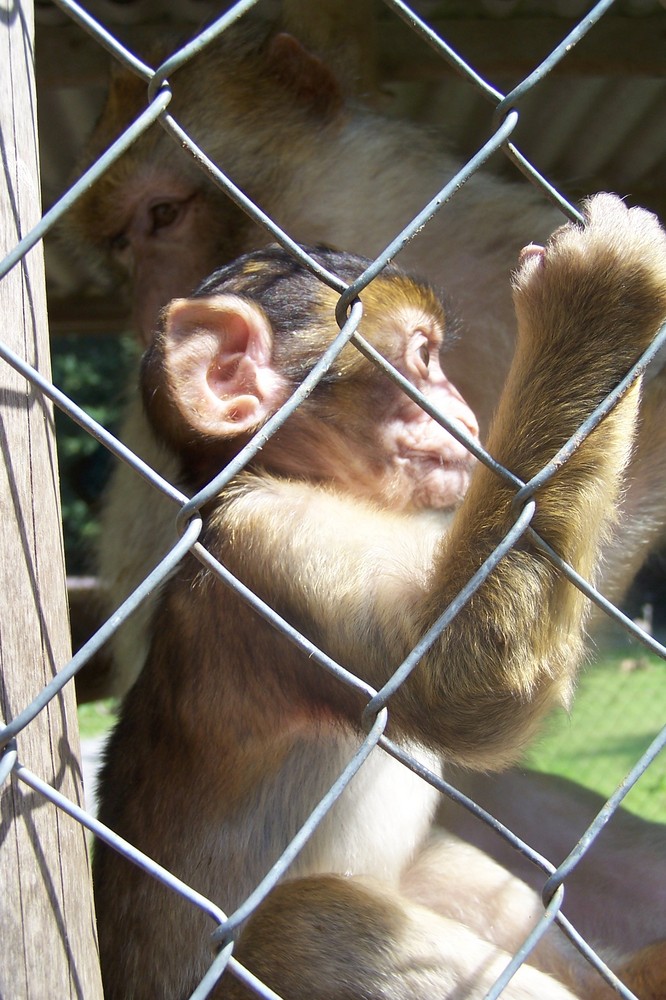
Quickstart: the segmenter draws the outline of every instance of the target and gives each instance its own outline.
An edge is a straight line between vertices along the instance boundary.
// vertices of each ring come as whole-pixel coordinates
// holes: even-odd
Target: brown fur
[[[231,913],[275,862],[359,741],[363,697],[307,659],[191,558],[167,584],[156,612],[147,665],[129,694],[109,749],[101,786],[101,820]],[[408,428],[421,418],[367,361],[347,362],[348,353],[239,480],[208,505],[203,540],[213,555],[316,644],[378,690],[514,523],[509,489],[495,475],[479,467],[452,525],[447,511],[421,512],[418,489],[408,503],[397,502],[384,425]],[[287,881],[259,909],[239,938],[239,955],[286,998],[481,998],[523,936],[523,925],[483,920],[483,876],[476,930],[447,910],[456,897],[455,876],[439,907],[422,907],[418,898],[423,872],[410,887],[409,867],[426,844],[434,803],[429,788],[376,752],[294,863]],[[627,369],[666,315],[666,238],[653,217],[602,195],[588,204],[586,229],[568,225],[520,265],[514,290],[519,329],[517,353],[489,440],[491,451],[527,480],[546,464]],[[549,706],[568,696],[581,648],[584,601],[524,538],[445,630],[389,702],[389,732],[437,769],[436,757],[491,769],[515,759]],[[183,482],[195,489],[219,471],[221,451],[211,427],[235,449],[268,417],[288,391],[286,372],[299,370],[301,324],[287,313],[269,322],[270,302],[299,303],[303,281],[317,303],[317,284],[286,267],[272,289],[237,300],[215,276],[195,299],[172,306],[144,364],[145,402],[167,446],[179,452]],[[107,997],[181,997],[190,992],[210,961],[205,918],[102,845],[96,845],[94,869]],[[634,388],[536,496],[535,528],[585,575],[594,573],[600,543],[612,516],[636,421],[638,389]],[[390,277],[375,284],[361,332],[427,395],[442,392],[472,425],[438,368],[441,310],[426,322],[431,293]],[[511,1000],[595,1000],[611,993],[553,931],[504,993]],[[314,483],[281,467],[293,431],[302,445],[306,425],[313,429],[307,452],[317,462]],[[421,341],[424,326],[432,342],[430,369],[422,376],[410,346]],[[346,448],[351,462],[370,470],[352,495],[347,489]],[[446,447],[446,437],[434,422],[427,423],[423,448]],[[330,455],[318,452],[317,428],[324,420],[336,444]],[[226,976],[216,995],[237,997],[241,988]],[[385,282],[399,304],[400,324],[386,303]],[[189,465],[187,438],[197,441],[194,469]],[[278,268],[278,250],[257,257]],[[265,362],[265,336],[273,337],[270,365]],[[321,333],[323,344],[335,333],[331,319]],[[261,271],[241,269],[246,283]]]
[[[235,180],[299,240],[332,244],[370,254],[378,253],[460,164],[418,129],[343,104],[334,74],[292,41],[251,33],[240,40],[229,32],[204,55],[172,76],[173,111]],[[217,191],[156,125],[83,201],[73,215],[73,234],[86,264],[95,248],[103,273],[129,276],[136,329],[148,343],[160,308],[173,296],[187,295],[210,269],[269,238]],[[528,185],[507,185],[484,173],[472,179],[402,254],[400,262],[449,290],[466,322],[460,338],[446,353],[446,369],[477,412],[484,440],[512,352],[513,338],[507,276],[519,247],[528,240],[543,239],[560,218]],[[576,924],[593,938],[623,949],[647,943],[654,927],[663,934],[665,893],[663,831],[630,828],[631,849],[614,850],[627,832],[627,817],[620,813],[568,881],[567,900],[577,899]],[[666,394],[663,375],[649,382],[617,528],[606,543],[601,585],[610,598],[620,597],[650,547],[663,535],[664,431],[666,427]],[[132,590],[174,539],[173,506],[122,466],[115,476],[108,499],[101,562],[111,610]],[[549,784],[535,826],[534,779],[521,775],[516,799],[514,772],[486,781],[502,807],[511,807],[511,824],[529,824],[529,841],[550,857],[563,857],[583,829],[584,799],[579,788],[562,793]],[[146,104],[145,86],[120,72],[112,85],[108,105],[86,156],[92,160]],[[122,692],[135,680],[145,660],[152,612],[146,602],[115,639],[115,688]],[[454,875],[465,862],[452,857],[444,873],[431,869],[431,881],[443,875],[456,917],[461,904],[465,920],[482,937],[489,925],[482,905],[488,894],[484,864],[479,865],[477,894],[457,890]],[[124,430],[125,439],[168,478],[179,481],[175,455],[152,435],[140,407],[131,405]],[[416,583],[423,582],[436,535],[431,518],[425,518],[418,540],[400,541],[401,565],[417,561]],[[296,475],[308,438],[307,429],[291,430],[291,464]],[[324,448],[343,456],[340,439],[324,422],[318,429]],[[349,462],[346,486],[366,482],[363,462]],[[400,797],[398,773],[374,794]],[[513,949],[525,926],[517,923],[508,928]],[[581,868],[588,873],[577,896],[570,895]],[[165,752],[163,772],[168,774],[172,755]],[[335,830],[335,844],[343,837],[344,822]],[[230,654],[242,655],[231,636]],[[401,584],[387,573],[385,586]],[[628,930],[625,915],[630,908],[634,914]],[[394,830],[394,845],[406,833]],[[486,848],[498,849],[496,836]],[[265,769],[265,758],[252,766]]]

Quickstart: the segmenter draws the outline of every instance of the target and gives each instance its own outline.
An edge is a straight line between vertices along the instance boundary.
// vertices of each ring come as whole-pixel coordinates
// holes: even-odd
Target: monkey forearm
[[[520,329],[517,354],[491,434],[488,450],[526,482],[547,464],[622,377],[653,336],[666,312],[666,275],[663,234],[653,216],[629,211],[617,200],[602,196],[589,203],[587,229],[569,226],[558,232],[545,250],[526,254],[516,280],[515,297]],[[584,601],[536,551],[523,546],[507,555],[491,578],[453,622],[439,654],[446,669],[437,673],[432,652],[429,670],[463,733],[470,737],[471,751],[482,762],[487,748],[498,761],[504,740],[509,755],[528,736],[539,715],[569,688],[580,652]],[[584,576],[591,573],[617,498],[619,480],[629,455],[635,424],[638,389],[634,388],[536,495],[535,529]],[[511,492],[484,468],[476,475],[454,524],[434,594],[438,607],[453,598],[507,532],[516,515],[511,510]],[[431,601],[428,614],[434,617],[437,607]],[[462,746],[453,733],[451,745]]]

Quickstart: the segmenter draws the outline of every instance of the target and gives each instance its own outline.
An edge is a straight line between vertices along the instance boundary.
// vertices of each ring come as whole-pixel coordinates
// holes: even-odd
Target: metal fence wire
[[[535,70],[508,94],[502,93],[480,76],[406,4],[398,0],[384,2],[445,61],[469,80],[494,107],[492,134],[478,151],[387,247],[351,287],[330,275],[226,176],[170,114],[172,74],[254,8],[258,0],[241,0],[158,67],[147,66],[74,0],[55,0],[56,5],[122,64],[146,82],[147,108],[44,216],[0,264],[0,278],[4,278],[70,209],[81,195],[149,128],[158,122],[178,146],[188,150],[201,170],[279,243],[340,295],[336,315],[341,332],[291,398],[225,469],[196,496],[189,498],[145,463],[51,383],[0,343],[1,357],[121,461],[174,502],[179,536],[173,547],[116,612],[21,712],[0,730],[0,783],[12,776],[54,803],[93,833],[208,916],[211,921],[211,965],[192,995],[193,1000],[207,997],[225,970],[240,978],[260,998],[277,996],[233,957],[233,933],[289,871],[290,864],[376,746],[381,748],[494,830],[543,873],[543,915],[487,996],[497,998],[550,926],[555,922],[622,997],[633,997],[564,916],[561,909],[566,882],[629,791],[666,743],[666,726],[647,749],[558,868],[449,783],[429,771],[384,734],[393,695],[428,648],[509,549],[527,532],[568,579],[641,643],[663,659],[666,651],[575,573],[530,529],[535,493],[602,418],[625,387],[640,374],[666,341],[664,327],[624,382],[589,419],[562,454],[529,483],[522,483],[477,445],[475,455],[515,489],[515,524],[505,539],[395,673],[384,689],[377,692],[331,659],[246,588],[209,554],[200,542],[202,506],[236,476],[291,415],[324,374],[332,359],[351,341],[396,381],[401,377],[356,333],[363,308],[358,299],[369,282],[498,149],[571,220],[580,215],[521,153],[511,140],[519,118],[520,99],[541,80],[606,13],[612,0],[598,2]],[[17,737],[111,636],[170,575],[187,553],[191,553],[309,656],[319,669],[334,672],[341,681],[364,693],[366,701],[362,722],[367,735],[281,858],[234,914],[223,913],[217,902],[205,898],[40,779],[17,757]],[[423,402],[414,389],[402,380],[404,390]]]

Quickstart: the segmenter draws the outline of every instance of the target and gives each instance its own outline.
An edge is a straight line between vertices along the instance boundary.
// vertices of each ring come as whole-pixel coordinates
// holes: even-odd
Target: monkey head
[[[155,121],[77,202],[62,225],[71,247],[80,249],[85,266],[96,265],[98,277],[129,282],[133,325],[143,342],[148,344],[159,310],[173,297],[190,294],[212,267],[266,241],[266,234],[210,180],[193,158]],[[286,32],[275,34],[271,26],[254,22],[235,25],[169,78],[173,96],[167,111],[244,192],[265,210],[279,217],[274,200],[304,153],[315,131],[338,128],[343,117],[342,93],[333,73]],[[78,172],[95,161],[147,106],[147,82],[122,67],[112,71],[107,101],[82,157]],[[156,66],[166,58],[176,39],[153,46],[146,59]]]
[[[161,327],[144,359],[142,380],[145,406],[158,437],[180,455],[184,477],[194,489],[213,477],[287,399],[338,333],[334,315],[338,295],[277,246],[246,255],[212,274],[191,298],[173,300],[163,312]],[[456,506],[466,492],[473,463],[470,452],[352,345],[345,347],[315,390],[257,456],[253,462],[272,474],[338,484],[346,491],[394,509],[448,509]],[[364,312],[359,331],[438,411],[476,440],[479,430],[473,412],[443,371],[441,359],[447,336],[447,314],[431,287],[413,281],[395,268],[389,268],[360,294]],[[350,283],[367,267],[368,260],[320,248],[309,252],[328,270]]]

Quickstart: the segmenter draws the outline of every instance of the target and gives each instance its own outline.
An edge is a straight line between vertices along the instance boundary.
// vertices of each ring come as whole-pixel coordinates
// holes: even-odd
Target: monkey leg
[[[637,950],[666,935],[666,828],[619,809],[567,878],[564,912],[585,938],[619,955]],[[604,805],[605,797],[561,777],[515,769],[491,775],[460,771],[446,776],[457,786],[555,865],[563,861]],[[544,874],[487,826],[448,800],[442,800],[436,821],[448,832],[479,848],[538,892],[544,883]]]
[[[481,938],[511,954],[518,950],[543,915],[544,906],[536,891],[476,847],[440,831],[433,834],[428,844],[406,871],[401,880],[401,890],[411,900],[442,916],[462,923]],[[609,998],[614,995],[595,969],[580,954],[557,926],[552,926],[529,955],[528,964],[564,982],[578,996],[589,998]],[[541,873],[542,883],[547,877]]]
[[[642,1000],[666,1000],[666,940],[655,943],[636,953],[621,966],[619,974],[623,982]]]
[[[244,965],[281,996],[290,1000],[435,1000],[481,1000],[508,963],[510,954],[485,941],[459,922],[442,917],[377,884],[362,879],[333,876],[318,876],[286,883],[277,888],[251,920],[234,953]],[[573,1000],[577,995],[547,975],[529,966],[521,967],[502,994],[507,1000]],[[232,1000],[250,997],[238,981],[227,975],[217,995]]]

